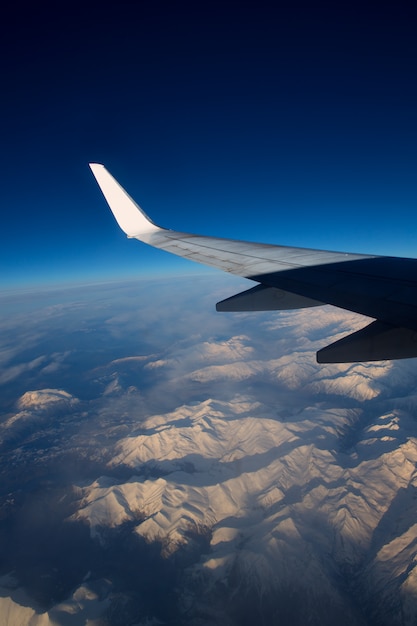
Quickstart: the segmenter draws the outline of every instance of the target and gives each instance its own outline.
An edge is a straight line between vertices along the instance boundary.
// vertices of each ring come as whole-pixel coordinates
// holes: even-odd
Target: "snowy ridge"
[[[21,396],[16,403],[19,410],[5,421],[0,428],[0,435],[9,436],[14,430],[23,428],[31,424],[42,423],[45,419],[50,418],[65,411],[73,411],[79,402],[78,398],[63,390],[59,389],[42,389],[40,390],[28,391]]]
[[[97,583],[92,585],[85,583],[76,589],[72,595],[65,601],[56,605],[49,611],[44,612],[37,607],[25,593],[22,589],[15,589],[10,580],[4,580],[9,577],[3,577],[6,587],[0,586],[0,622],[6,626],[22,626],[26,624],[30,626],[57,626],[63,624],[70,624],[74,626],[81,626],[85,624],[93,626],[102,615],[109,603],[106,599],[101,599],[102,589],[97,590]],[[101,581],[101,587],[110,587],[105,581]]]
[[[101,487],[96,482],[85,488],[85,505],[76,515],[88,520],[92,528],[134,519],[139,510],[145,519],[137,524],[135,531],[150,541],[168,541],[170,554],[187,541],[187,530],[191,527],[207,526],[212,530],[210,551],[194,569],[193,578],[211,571],[211,577],[220,581],[238,566],[242,581],[258,579],[263,595],[293,578],[299,584],[300,567],[305,571],[302,583],[310,595],[324,590],[343,607],[341,592],[334,585],[334,573],[323,567],[320,554],[331,554],[334,565],[359,567],[370,552],[375,531],[400,490],[407,489],[414,479],[417,449],[415,440],[408,439],[399,445],[400,413],[383,414],[376,423],[364,429],[363,438],[350,458],[335,452],[337,441],[344,433],[360,424],[361,412],[356,410],[306,407],[294,421],[282,422],[274,417],[259,417],[261,406],[239,397],[232,402],[206,401],[194,406],[182,406],[170,414],[152,416],[140,425],[140,434],[133,433],[119,442],[112,464],[131,467],[136,476],[124,484],[111,483]],[[408,556],[417,556],[417,548],[410,538],[414,536],[412,528],[378,554],[378,561],[393,552],[396,558],[408,546]],[[154,479],[140,477],[150,471],[161,476]],[[375,567],[369,564],[368,569],[373,574]],[[411,573],[409,588],[416,574]]]
[[[17,405],[19,409],[27,409],[38,410],[43,409],[52,405],[67,405],[71,406],[77,403],[79,401],[66,391],[59,389],[41,389],[43,390],[30,391],[26,392],[18,401]]]

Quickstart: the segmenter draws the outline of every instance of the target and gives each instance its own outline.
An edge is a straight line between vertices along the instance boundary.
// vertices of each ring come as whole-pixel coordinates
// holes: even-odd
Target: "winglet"
[[[135,237],[142,234],[155,232],[161,229],[152,222],[144,212],[111,175],[102,164],[94,163],[89,163],[90,167],[103,194],[121,229],[130,237]]]

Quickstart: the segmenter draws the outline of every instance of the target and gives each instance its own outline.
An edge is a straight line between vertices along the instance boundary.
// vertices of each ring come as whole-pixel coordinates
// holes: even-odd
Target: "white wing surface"
[[[255,281],[257,286],[217,304],[218,311],[243,311],[280,310],[330,304],[368,316],[377,320],[365,328],[319,351],[317,355],[318,362],[346,362],[417,357],[417,259],[361,255],[247,242],[196,235],[166,229],[155,225],[119,184],[101,164],[90,164],[93,173],[120,227],[128,236],[175,254]]]

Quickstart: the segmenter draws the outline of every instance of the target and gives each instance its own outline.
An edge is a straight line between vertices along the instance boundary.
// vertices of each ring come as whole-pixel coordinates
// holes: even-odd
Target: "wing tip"
[[[90,168],[114,216],[120,227],[128,237],[140,239],[142,235],[160,230],[160,227],[157,226],[136,203],[107,170],[103,164],[99,163],[89,163]]]

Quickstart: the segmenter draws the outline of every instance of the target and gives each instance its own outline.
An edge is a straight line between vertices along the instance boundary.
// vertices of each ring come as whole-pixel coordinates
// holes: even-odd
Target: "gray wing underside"
[[[375,319],[370,325],[319,351],[316,356],[319,362],[348,362],[412,357],[417,355],[417,303],[416,292],[417,260],[392,257],[370,256],[247,242],[196,235],[165,229],[155,225],[102,165],[90,164],[92,171],[120,227],[130,237],[179,256],[255,281],[259,285],[216,304],[219,311],[244,311],[279,310],[331,304]]]

